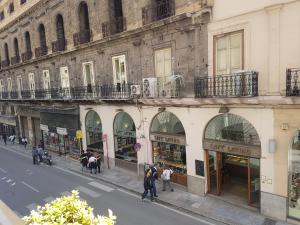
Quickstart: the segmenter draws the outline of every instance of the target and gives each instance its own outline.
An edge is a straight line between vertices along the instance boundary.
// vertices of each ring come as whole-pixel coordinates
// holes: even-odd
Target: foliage
[[[86,202],[79,199],[79,195],[78,191],[72,191],[72,195],[68,196],[64,196],[56,199],[50,203],[45,205],[44,207],[38,206],[37,211],[32,210],[29,216],[24,217],[23,219],[26,225],[80,225],[115,225],[116,218],[113,214],[111,210],[109,210],[109,217],[101,216],[94,216],[92,208]]]

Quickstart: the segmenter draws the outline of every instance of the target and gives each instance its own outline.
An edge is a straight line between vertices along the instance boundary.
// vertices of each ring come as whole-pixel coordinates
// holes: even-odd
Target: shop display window
[[[293,218],[300,219],[300,131],[298,131],[296,135],[293,138],[292,143],[290,147],[289,154],[289,204],[288,215]]]
[[[134,148],[135,142],[136,144],[136,139],[131,137],[123,137],[117,136],[115,137],[117,148],[115,155],[116,158],[132,162],[137,163],[137,153]]]
[[[102,124],[99,115],[94,111],[92,110],[88,112],[86,118],[86,136],[87,146],[89,149],[96,150],[102,152],[103,152],[102,130]]]

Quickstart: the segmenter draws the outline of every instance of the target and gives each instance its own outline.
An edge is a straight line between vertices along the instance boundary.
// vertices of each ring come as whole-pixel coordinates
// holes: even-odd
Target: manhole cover
[[[264,221],[263,225],[276,225],[276,221],[268,218],[267,217]]]

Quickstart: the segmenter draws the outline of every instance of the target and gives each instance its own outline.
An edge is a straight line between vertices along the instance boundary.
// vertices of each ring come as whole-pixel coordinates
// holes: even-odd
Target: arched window
[[[5,61],[6,61],[4,64],[4,66],[8,66],[10,62],[9,57],[9,52],[8,45],[6,42],[4,45],[4,46]]]
[[[14,49],[15,57],[18,57],[19,55],[19,49],[18,40],[16,37],[14,40]]]
[[[46,39],[45,28],[43,24],[40,24],[39,28],[38,29],[40,41],[40,46],[41,48],[45,48],[47,46],[46,41]]]
[[[89,16],[88,7],[86,3],[87,2],[81,2],[79,6],[79,28],[81,32],[84,31],[89,31],[90,29],[89,20]]]
[[[56,29],[57,41],[55,42],[55,46],[53,51],[64,51],[65,49],[65,38],[64,23],[62,15],[58,14],[56,18]]]
[[[25,34],[25,38],[26,52],[31,52],[32,51],[31,46],[31,41],[29,32],[27,31]]]
[[[99,152],[103,154],[103,150],[102,133],[102,125],[101,120],[96,111],[90,110],[87,114],[85,119],[86,139],[87,147],[89,150],[93,150]]]

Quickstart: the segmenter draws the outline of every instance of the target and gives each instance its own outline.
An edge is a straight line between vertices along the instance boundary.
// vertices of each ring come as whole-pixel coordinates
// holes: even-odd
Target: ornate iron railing
[[[20,63],[20,55],[17,55],[11,58],[11,64],[14,65]]]
[[[32,54],[33,56],[32,51],[27,51],[29,52],[22,53],[22,61],[25,62],[31,59],[32,59]]]
[[[58,39],[57,41],[53,42],[52,43],[52,52],[56,52],[65,51],[66,41],[65,39]]]
[[[103,37],[105,37],[118,33],[120,33],[126,30],[127,29],[126,24],[126,18],[122,17],[119,17],[109,22],[106,22],[102,23],[102,29]]]
[[[35,57],[38,58],[44,56],[48,54],[48,47],[46,46],[41,46],[35,49]]]
[[[175,0],[161,0],[159,1],[153,1],[153,4],[150,5],[143,8],[142,9],[142,17],[143,25],[159,20],[170,17],[174,15],[175,15]]]
[[[299,68],[291,69],[291,68],[286,70],[286,96],[300,96],[300,70]]]
[[[92,39],[92,31],[90,30],[83,30],[77,33],[73,34],[73,38],[74,46],[78,46],[78,45],[90,42]]]
[[[201,77],[195,78],[195,98],[209,98],[218,97],[222,98],[231,97],[251,97],[258,96],[258,73],[253,71],[248,72],[243,72],[237,73],[230,75],[226,75],[211,77]]]

